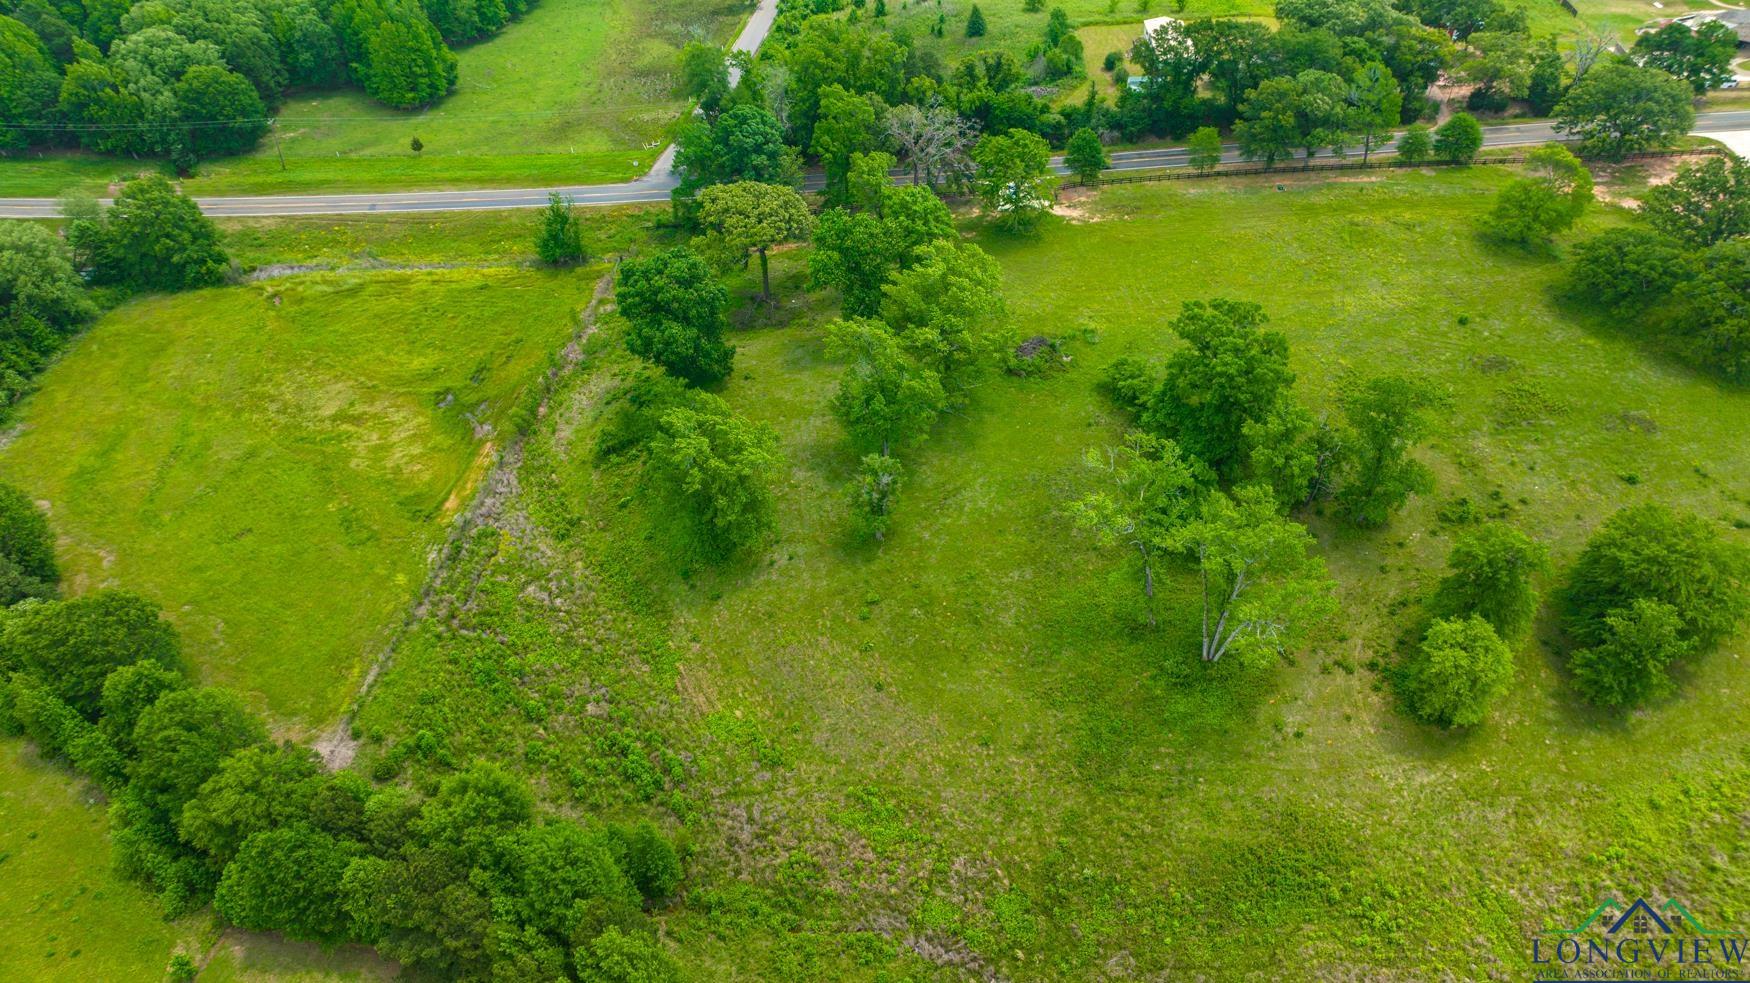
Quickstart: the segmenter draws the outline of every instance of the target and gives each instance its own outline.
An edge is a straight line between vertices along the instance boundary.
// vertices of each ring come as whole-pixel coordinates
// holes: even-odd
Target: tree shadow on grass
[[[1668,299],[1644,311],[1618,314],[1574,294],[1558,279],[1546,287],[1546,297],[1552,306],[1590,335],[1625,340],[1634,344],[1638,353],[1661,369],[1709,383],[1717,395],[1727,396],[1742,391],[1742,387],[1700,366],[1686,354],[1684,340],[1668,329],[1662,334],[1654,329],[1667,325],[1674,312],[1673,302]]]
[[[1209,664],[1200,660],[1197,600],[1185,585],[1172,584],[1172,572],[1163,578],[1155,606],[1156,624],[1150,627],[1136,569],[1128,563],[1059,597],[1055,605],[1040,614],[1042,692],[1067,725],[1075,766],[1086,779],[1103,782],[1154,768],[1168,755],[1178,756],[1234,746],[1235,731],[1249,726],[1263,702],[1279,688],[1278,666],[1252,670],[1232,660]]]

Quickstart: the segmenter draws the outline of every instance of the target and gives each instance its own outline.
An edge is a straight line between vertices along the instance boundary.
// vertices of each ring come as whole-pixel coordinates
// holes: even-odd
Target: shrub
[[[310,821],[310,806],[321,784],[321,765],[312,750],[292,743],[279,747],[248,747],[226,758],[217,771],[182,810],[177,823],[180,836],[189,845],[227,864],[253,835]]]
[[[1410,126],[1397,141],[1397,153],[1400,160],[1410,164],[1418,164],[1430,159],[1433,153],[1433,143],[1426,125],[1418,123]]]
[[[172,983],[193,983],[198,973],[198,966],[191,956],[184,953],[178,953],[172,956],[166,968],[166,979]]]
[[[1692,277],[1695,272],[1695,263],[1677,242],[1656,232],[1631,227],[1608,230],[1575,245],[1567,276],[1567,288],[1574,296],[1624,314],[1653,305],[1668,295],[1674,287]]]
[[[1099,178],[1100,174],[1109,166],[1109,160],[1098,136],[1093,130],[1083,127],[1072,136],[1067,146],[1065,162],[1082,184],[1087,184]]]
[[[94,308],[84,292],[68,246],[47,227],[27,222],[0,222],[0,321],[8,321],[16,317],[32,317],[58,332],[64,333],[93,316]],[[0,348],[0,356],[11,358]]]
[[[1675,690],[1667,668],[1694,647],[1681,638],[1683,625],[1675,607],[1660,601],[1637,597],[1628,607],[1616,609],[1604,616],[1603,640],[1597,645],[1575,651],[1568,662],[1577,688],[1588,701],[1607,707],[1630,706],[1671,694]]]
[[[773,509],[767,482],[779,463],[776,432],[766,423],[755,424],[733,414],[721,399],[703,393],[694,405],[673,408],[664,413],[649,447],[653,475],[690,516],[703,544],[719,559],[756,546],[768,536],[773,526]]]
[[[1744,298],[1750,293],[1750,241],[1739,239],[1719,243],[1701,257],[1699,272],[1690,280],[1678,284],[1672,291],[1678,303],[1674,324],[1680,335],[1683,353],[1695,364],[1740,382],[1750,379],[1750,319],[1745,316]]]
[[[1435,130],[1432,151],[1436,158],[1449,163],[1470,163],[1482,146],[1482,130],[1477,120],[1468,113],[1457,113]]]
[[[660,901],[671,896],[681,881],[683,872],[679,856],[673,845],[651,821],[644,820],[629,826],[614,825],[609,829],[616,843],[616,859],[641,895],[648,900]]]
[[[1511,653],[1487,622],[1477,616],[1460,619],[1439,619],[1430,626],[1422,642],[1401,668],[1400,685],[1409,710],[1419,719],[1444,727],[1467,727],[1482,722],[1489,704],[1505,692],[1514,673]]]
[[[1475,112],[1492,113],[1501,113],[1506,111],[1510,104],[1510,99],[1503,90],[1479,87],[1470,92],[1466,100],[1466,108]]]
[[[1750,610],[1750,562],[1743,548],[1724,542],[1705,521],[1658,504],[1647,504],[1623,509],[1606,521],[1585,547],[1574,567],[1565,593],[1567,629],[1585,647],[1601,646],[1617,633],[1607,618],[1632,606],[1637,599],[1657,600],[1673,608],[1680,623],[1679,638],[1699,651],[1713,646],[1734,630]]]
[[[1429,605],[1436,616],[1445,618],[1482,617],[1504,639],[1516,638],[1528,629],[1539,602],[1532,580],[1548,567],[1548,549],[1518,531],[1501,523],[1489,523],[1462,533],[1446,561],[1450,571],[1437,587]]]
[[[142,661],[116,669],[105,678],[101,694],[101,714],[99,725],[119,749],[130,756],[133,752],[133,732],[141,714],[166,693],[187,687],[187,682],[181,673],[154,661]]]
[[[260,722],[245,708],[241,700],[229,691],[205,688],[176,690],[166,694],[142,713],[133,733],[136,750],[130,793],[137,793],[141,804],[172,821],[233,752],[266,742],[267,736]]]
[[[735,350],[721,339],[728,323],[724,313],[729,296],[703,259],[682,245],[644,260],[623,263],[616,288],[616,299],[630,327],[625,339],[628,349],[692,385],[705,385],[719,381],[730,373]]]
[[[95,280],[142,290],[177,290],[216,285],[224,281],[230,265],[216,228],[192,200],[177,192],[163,176],[153,175],[128,182],[118,196],[113,207],[96,219],[76,219],[69,224],[69,240],[90,259]]]
[[[882,454],[868,454],[861,459],[858,472],[851,483],[850,494],[854,518],[859,531],[877,541],[883,540],[891,521],[892,510],[904,481],[904,468],[896,459]]]
[[[240,74],[215,65],[198,65],[188,69],[174,87],[174,98],[179,118],[187,127],[184,146],[196,158],[211,158],[243,153],[254,147],[268,128],[265,108],[254,86]],[[215,126],[211,121],[231,121]]]
[[[587,983],[674,983],[680,979],[679,969],[655,939],[642,933],[626,933],[616,926],[609,926],[585,945],[579,947],[573,952],[579,979]]]
[[[571,201],[556,192],[549,195],[549,204],[543,213],[537,241],[537,252],[542,262],[552,265],[565,265],[581,263],[587,258],[582,239],[582,228],[574,214]]]
[[[46,517],[26,495],[12,486],[0,482],[0,606],[8,606],[27,597],[51,597],[58,579],[58,572],[53,553],[53,536]]]
[[[1527,159],[1527,176],[1514,180],[1502,189],[1493,208],[1484,223],[1485,233],[1498,240],[1523,245],[1546,243],[1554,234],[1570,227],[1593,197],[1593,183],[1590,173],[1567,149],[1556,144],[1532,150]]]
[[[1653,229],[1693,246],[1706,247],[1750,233],[1750,166],[1735,156],[1730,158],[1712,157],[1699,164],[1683,167],[1671,181],[1649,188],[1642,197],[1641,215]]]
[[[257,931],[278,931],[293,939],[332,943],[347,939],[350,919],[341,903],[340,887],[353,851],[330,835],[300,824],[262,831],[250,836],[232,861],[226,864],[213,896],[214,909],[231,924]]]

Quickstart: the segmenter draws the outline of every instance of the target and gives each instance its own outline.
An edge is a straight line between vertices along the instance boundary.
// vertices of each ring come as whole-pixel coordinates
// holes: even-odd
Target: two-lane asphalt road
[[[660,166],[643,178],[627,183],[546,188],[244,197],[216,197],[196,199],[203,211],[212,216],[268,216],[510,209],[543,207],[553,191],[568,197],[581,206],[602,206],[665,202],[677,182],[666,167]],[[1541,144],[1560,138],[1549,123],[1540,122],[1485,127],[1483,144],[1490,148]],[[1110,170],[1121,171],[1187,166],[1187,153],[1182,147],[1114,153]],[[1699,114],[1692,133],[1704,135],[1750,131],[1750,109]],[[58,202],[51,198],[0,198],[0,218],[52,218],[58,214]],[[1225,145],[1223,161],[1237,162],[1243,159],[1236,145]],[[804,183],[810,189],[818,188],[818,176]],[[1066,173],[1060,158],[1053,161],[1059,173]],[[1327,151],[1320,158],[1336,156]]]

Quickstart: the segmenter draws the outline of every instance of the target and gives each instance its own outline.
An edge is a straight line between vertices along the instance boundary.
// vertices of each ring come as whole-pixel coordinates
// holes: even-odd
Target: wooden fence
[[[1507,165],[1524,163],[1527,157],[1521,153],[1507,156],[1480,157],[1470,161],[1456,162],[1433,160],[1414,163],[1404,162],[1393,157],[1367,161],[1338,160],[1269,167],[1259,164],[1247,164],[1219,167],[1206,172],[1181,164],[1156,173],[1102,177],[1078,186],[1097,187],[1111,185],[1250,175],[1275,175],[1290,176],[1309,173],[1478,165]],[[1718,156],[1726,153],[1719,148],[1705,147],[1681,150],[1652,151],[1630,154],[1609,163],[1622,163],[1678,157],[1705,156]],[[1603,158],[1589,157],[1584,159],[1598,161]]]

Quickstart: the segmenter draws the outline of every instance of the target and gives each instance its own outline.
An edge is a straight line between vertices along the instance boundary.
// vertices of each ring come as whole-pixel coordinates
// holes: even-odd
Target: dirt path
[[[436,589],[446,578],[450,557],[458,555],[460,545],[479,526],[496,518],[517,489],[517,471],[521,464],[524,438],[519,435],[508,442],[485,477],[478,482],[473,499],[452,524],[416,602],[366,672],[347,711],[312,744],[329,770],[338,770],[352,764],[360,745],[352,730],[358,708],[393,656],[402,637],[426,616]],[[537,412],[544,417],[558,382],[577,368],[582,360],[585,342],[595,333],[599,308],[612,289],[614,275],[611,269],[597,282],[591,300],[579,318],[578,329],[567,342],[556,365],[540,383],[546,388]]]

